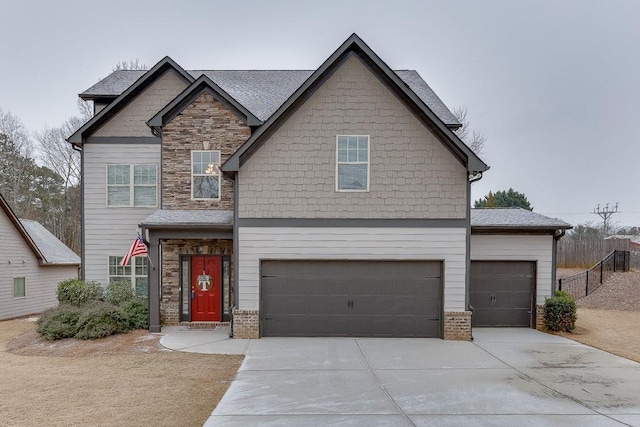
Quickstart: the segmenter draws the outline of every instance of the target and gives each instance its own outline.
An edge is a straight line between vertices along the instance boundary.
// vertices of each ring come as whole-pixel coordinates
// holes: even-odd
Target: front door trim
[[[222,283],[223,269],[223,255],[200,255],[180,255],[180,284],[179,288],[180,308],[180,322],[216,322],[223,321],[223,287]],[[193,312],[198,308],[203,309],[201,313]]]

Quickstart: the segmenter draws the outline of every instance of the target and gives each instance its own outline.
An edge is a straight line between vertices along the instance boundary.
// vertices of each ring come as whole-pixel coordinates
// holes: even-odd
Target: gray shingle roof
[[[313,72],[313,70],[196,70],[188,71],[195,79],[204,74],[260,119],[264,121],[270,117],[295,91]],[[446,125],[455,125],[460,124],[440,99],[415,70],[397,70],[397,74]],[[114,97],[119,95],[123,92],[137,80],[144,75],[146,71],[138,70],[117,70],[80,94],[80,98],[87,99],[98,97]]]
[[[142,221],[143,225],[148,228],[167,226],[189,226],[204,225],[226,227],[233,227],[233,222],[234,214],[232,210],[158,210]]]
[[[521,208],[481,208],[477,209],[471,209],[471,227],[502,228],[523,228],[546,229],[568,229],[573,227],[569,224],[559,219],[552,218]]]
[[[76,254],[38,222],[32,220],[20,219],[21,223],[37,247],[45,258],[45,264],[64,264],[81,265],[81,258]]]

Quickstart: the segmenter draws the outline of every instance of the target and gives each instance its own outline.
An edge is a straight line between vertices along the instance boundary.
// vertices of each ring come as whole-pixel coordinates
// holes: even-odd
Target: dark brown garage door
[[[532,310],[534,298],[535,280],[535,262],[505,261],[471,261],[470,303],[474,309],[472,319],[472,326],[485,327],[532,327]]]
[[[441,337],[442,287],[440,262],[357,261],[263,261],[261,265],[261,323],[263,336],[338,336],[379,337]]]

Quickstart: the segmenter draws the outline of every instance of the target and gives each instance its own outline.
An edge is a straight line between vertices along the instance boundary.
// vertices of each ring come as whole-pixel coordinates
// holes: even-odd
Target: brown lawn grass
[[[577,315],[576,329],[571,333],[564,333],[560,335],[573,340],[640,363],[640,333],[637,328],[640,323],[640,311],[621,311],[578,308]]]
[[[112,339],[106,347],[100,342],[67,342],[47,352],[47,344],[39,341],[33,331],[34,323],[26,320],[0,321],[0,425],[15,426],[60,426],[81,425],[104,426],[139,426],[144,425],[201,426],[224,394],[242,362],[243,356],[210,355],[163,351],[157,343],[140,331],[132,335],[135,342],[146,341],[141,350],[126,351],[122,343],[127,337]],[[96,351],[86,350],[96,345],[103,349]],[[35,345],[25,345],[29,341],[34,341]]]
[[[635,271],[616,272],[609,279],[590,295],[577,300],[577,316],[576,329],[571,333],[564,333],[563,336],[626,358],[640,362],[640,333],[637,328],[640,323],[640,272]],[[576,273],[576,269],[557,269],[557,277],[564,277]]]

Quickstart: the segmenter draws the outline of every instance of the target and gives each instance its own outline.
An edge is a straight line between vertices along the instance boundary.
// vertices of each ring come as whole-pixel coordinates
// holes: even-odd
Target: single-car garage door
[[[472,326],[485,327],[531,327],[533,318],[532,311],[535,292],[535,262],[521,261],[472,261],[470,275],[470,303],[473,308]]]
[[[441,262],[401,261],[283,261],[262,261],[261,266],[261,324],[263,336],[347,336],[370,337],[441,337],[442,287]]]

